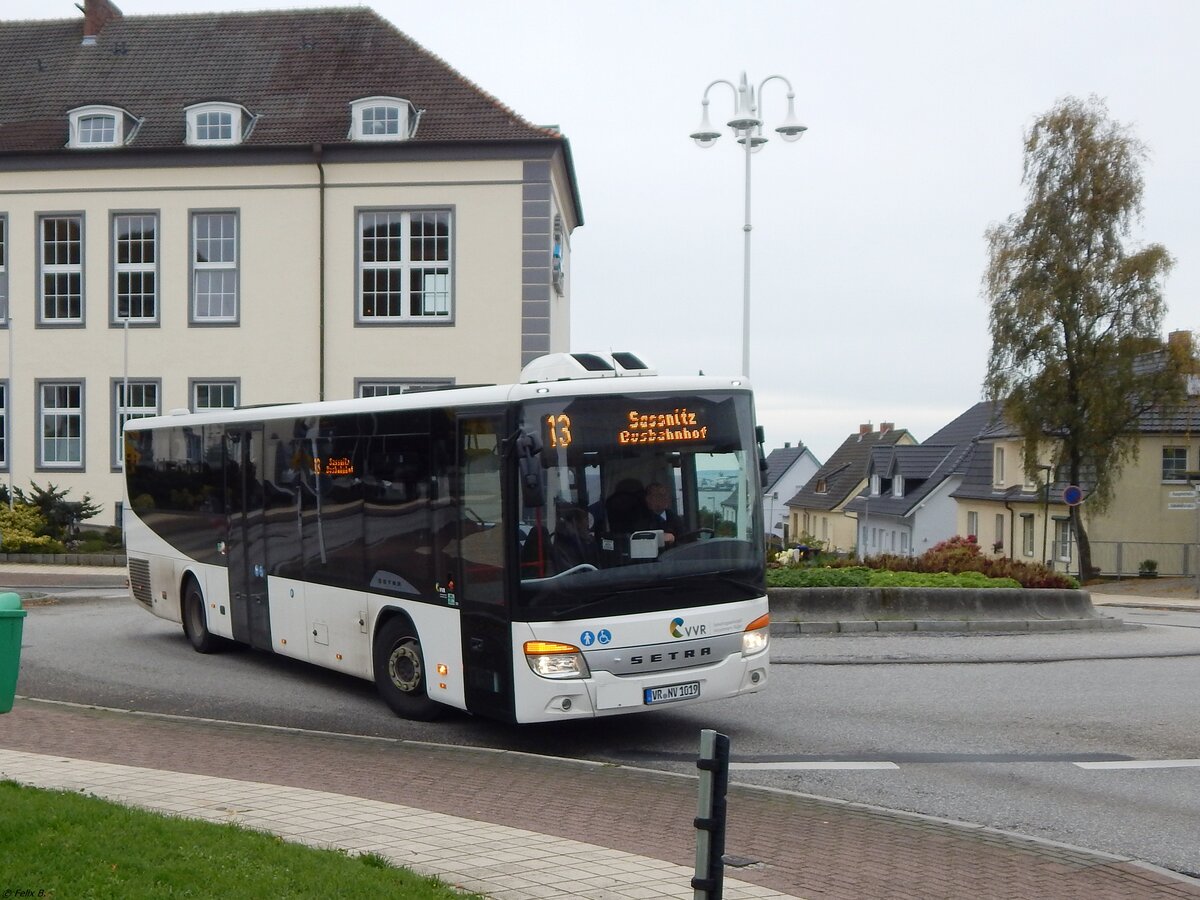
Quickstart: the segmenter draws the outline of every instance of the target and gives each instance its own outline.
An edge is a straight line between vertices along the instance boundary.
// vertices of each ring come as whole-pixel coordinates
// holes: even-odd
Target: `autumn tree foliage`
[[[1132,228],[1140,222],[1144,183],[1141,169],[1148,152],[1127,127],[1110,119],[1104,102],[1094,99],[1066,98],[1035,121],[1025,137],[1023,183],[1027,192],[1025,209],[986,231],[989,259],[983,283],[990,310],[991,347],[985,384],[987,397],[1002,404],[1006,418],[1024,438],[1025,471],[1033,471],[1049,447],[1061,479],[1088,487],[1087,508],[1095,514],[1109,505],[1122,465],[1137,454],[1136,423],[1148,409],[1172,405],[1181,399],[1188,353],[1164,344],[1160,335],[1166,309],[1161,284],[1173,261],[1161,244],[1134,245]],[[1079,506],[1070,515],[1084,577],[1092,570],[1090,545]]]

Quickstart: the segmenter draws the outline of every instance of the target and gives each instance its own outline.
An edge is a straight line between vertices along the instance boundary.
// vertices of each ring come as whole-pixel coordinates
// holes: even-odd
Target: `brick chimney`
[[[85,0],[82,6],[76,5],[84,12],[83,46],[94,46],[100,33],[106,24],[113,19],[122,16],[121,10],[108,0]]]
[[[872,427],[871,423],[865,423],[859,425],[859,437],[864,436],[872,433]]]
[[[893,431],[895,426],[893,422],[880,422],[880,433],[883,434]]]

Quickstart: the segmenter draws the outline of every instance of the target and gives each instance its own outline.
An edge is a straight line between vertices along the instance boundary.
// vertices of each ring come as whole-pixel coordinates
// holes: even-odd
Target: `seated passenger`
[[[563,510],[560,514],[553,537],[553,559],[555,570],[561,572],[583,564],[598,566],[599,554],[595,540],[588,526],[588,516],[586,511],[577,507],[571,507]]]

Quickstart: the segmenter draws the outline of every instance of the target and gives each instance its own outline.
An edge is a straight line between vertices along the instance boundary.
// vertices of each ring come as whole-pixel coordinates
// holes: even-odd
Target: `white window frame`
[[[189,397],[190,407],[193,412],[198,412],[214,410],[236,409],[240,402],[240,380],[235,378],[200,378],[198,379],[189,379]],[[232,400],[232,405],[206,403],[205,405],[200,405],[200,397],[202,390],[211,392],[214,388],[219,390],[222,395],[228,395]]]
[[[85,268],[85,224],[83,213],[49,213],[37,216],[38,288],[38,310],[37,325],[42,326],[84,326]],[[47,294],[47,278],[57,282],[61,278],[76,277],[77,292],[69,290],[61,294],[56,291],[53,295]],[[58,223],[63,223],[68,229],[74,224],[77,237],[59,240],[57,232]],[[56,231],[53,240],[48,241],[46,230],[52,224]],[[58,309],[65,303],[68,314],[74,311],[76,315],[57,315]],[[47,303],[52,297],[55,308],[53,315],[48,315]],[[47,251],[51,246],[54,262],[47,262]],[[60,262],[60,250],[65,250],[67,262]],[[70,262],[73,247],[77,262]]]
[[[967,511],[967,517],[966,532],[968,537],[975,536],[978,540],[979,515],[977,511]]]
[[[240,320],[240,216],[239,210],[221,209],[217,210],[192,210],[189,217],[189,264],[190,268],[189,291],[189,325],[237,325]],[[205,291],[202,295],[199,282],[211,273],[232,274],[232,313],[224,309],[226,294]],[[232,241],[232,259],[201,259],[200,247],[202,240],[223,245],[226,240]],[[200,226],[203,220],[211,227],[211,223],[217,220],[228,220],[232,225],[232,235],[228,236],[223,233],[214,238],[210,230],[202,239]],[[218,315],[211,312],[215,296],[223,307]],[[202,313],[199,306],[201,296],[206,298],[207,309]]]
[[[8,471],[9,465],[8,451],[9,445],[9,439],[8,426],[10,417],[8,408],[9,384],[8,379],[2,379],[0,383],[0,471]]]
[[[893,477],[892,489],[891,493],[894,498],[903,498],[904,494],[904,477],[898,474]]]
[[[455,382],[452,378],[438,379],[434,378],[396,379],[380,378],[355,378],[355,397],[362,398],[398,395],[412,390],[438,386],[449,386]]]
[[[1004,529],[1004,513],[997,513],[995,516],[995,530],[994,549],[1002,550],[1005,544]]]
[[[879,496],[881,492],[881,477],[877,474],[873,474],[870,476],[869,487],[869,492],[870,496]]]
[[[1185,474],[1188,470],[1188,451],[1186,447],[1167,446],[1162,448],[1161,460],[1162,464],[1162,481],[1166,483],[1182,483],[1186,481]],[[1173,454],[1171,461],[1172,465],[1168,467],[1168,452]],[[1182,453],[1182,457],[1177,457],[1178,453]]]
[[[35,382],[37,416],[36,449],[36,471],[85,470],[85,409],[85,379],[39,380]],[[53,456],[58,457],[58,444],[65,441],[66,458],[48,458],[49,441],[57,448]],[[65,397],[59,391],[66,391]]]
[[[204,102],[185,108],[186,127],[185,132],[185,142],[190,146],[229,146],[242,144],[248,136],[258,118],[253,116],[242,105],[226,102]],[[210,133],[213,128],[223,131],[227,128],[229,133],[214,136]],[[228,116],[228,122],[212,122],[212,116],[221,119]]]
[[[1021,514],[1022,526],[1022,552],[1024,556],[1030,557],[1034,556],[1035,529],[1035,516],[1031,514]]]
[[[993,485],[1002,488],[1005,484],[1005,448],[1000,446],[993,447]]]
[[[117,212],[112,214],[111,227],[111,243],[112,289],[111,324],[123,325],[127,317],[131,325],[157,324],[159,320],[159,280],[158,270],[159,248],[159,215],[155,212]],[[134,219],[149,220],[153,229],[149,241],[143,238],[137,241],[122,236],[122,223],[132,224]],[[149,278],[151,285],[150,293],[142,292],[121,291],[122,276]],[[143,258],[137,262],[121,261],[121,249],[127,243],[131,249],[140,246]],[[134,297],[138,297],[142,304],[141,315],[128,315],[134,305]],[[127,297],[126,307],[127,315],[121,315],[122,297]],[[153,308],[150,315],[145,315],[146,298]],[[149,262],[144,258],[149,247]]]
[[[350,139],[358,141],[389,142],[403,141],[413,137],[420,116],[411,103],[403,98],[387,96],[372,96],[351,102],[351,125],[348,135]],[[378,126],[379,121],[386,125],[382,130]],[[393,120],[396,127],[390,127]]]
[[[102,105],[89,105],[68,111],[69,126],[68,149],[98,149],[118,147],[127,143],[125,125],[128,114],[120,108]],[[106,118],[111,120],[112,130],[111,135],[103,134],[101,139],[96,139],[93,133],[92,123]],[[129,139],[134,135],[131,131]]]
[[[1066,518],[1054,518],[1054,541],[1053,554],[1055,559],[1060,562],[1069,563],[1071,559],[1071,537],[1070,520]]]
[[[125,383],[125,378],[114,378],[111,383],[112,439],[112,466],[114,470],[122,469],[125,452],[123,433],[124,424],[129,420],[159,415],[161,411],[161,379],[136,378],[128,380],[129,395],[133,399],[143,401],[130,406],[123,402]],[[152,402],[146,403],[147,388],[152,394]]]
[[[0,321],[0,327],[7,328],[9,324],[8,289],[7,291],[8,281],[7,263],[8,253],[8,218],[6,213],[0,213],[0,313],[2,313],[2,321]]]
[[[447,208],[381,209],[358,209],[356,217],[356,258],[357,262],[356,323],[362,325],[452,324],[454,320],[454,212]],[[413,280],[422,274],[437,280],[431,285],[422,282],[420,293],[435,299],[421,301],[421,310],[414,312]],[[414,229],[429,227],[439,228],[444,225],[445,233],[428,237],[414,236]],[[422,254],[433,249],[434,259],[413,259],[413,252],[416,247]],[[368,228],[386,228],[385,236],[367,237]],[[398,246],[399,258],[392,258],[394,241]]]

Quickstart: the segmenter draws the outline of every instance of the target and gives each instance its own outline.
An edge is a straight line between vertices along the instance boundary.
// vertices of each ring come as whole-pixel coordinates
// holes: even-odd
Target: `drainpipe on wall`
[[[325,253],[326,231],[325,223],[326,213],[326,182],[323,161],[323,145],[319,143],[313,145],[313,151],[319,175],[319,224],[318,255],[319,283],[318,287],[319,307],[319,382],[318,399],[322,401],[326,400],[326,302]]]
[[[1008,544],[1008,559],[1015,560],[1014,552],[1015,530],[1015,513],[1010,504],[1010,499],[1014,492],[1019,492],[1021,487],[1017,486],[1007,490],[1004,495],[1004,505],[1009,514],[1010,530],[1010,538]]]

